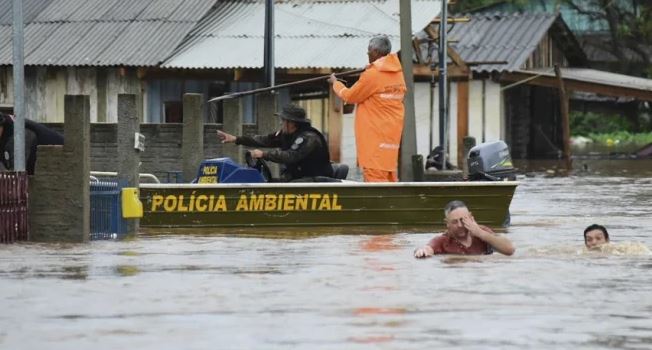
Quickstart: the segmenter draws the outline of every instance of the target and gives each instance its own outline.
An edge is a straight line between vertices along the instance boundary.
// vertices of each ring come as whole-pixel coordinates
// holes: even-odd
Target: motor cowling
[[[469,179],[473,181],[483,180],[496,181],[515,180],[516,176],[516,172],[513,165],[508,145],[503,141],[498,141],[488,142],[480,144],[472,148],[469,152],[468,159]]]
[[[227,157],[222,158],[208,159],[203,160],[200,165],[198,170],[197,177],[191,182],[194,183],[206,184],[227,183],[261,183],[266,181],[258,170],[240,165],[236,163],[231,159]]]

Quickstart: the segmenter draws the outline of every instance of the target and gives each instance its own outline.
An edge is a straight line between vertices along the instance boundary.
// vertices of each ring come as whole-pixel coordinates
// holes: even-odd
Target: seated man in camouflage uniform
[[[275,150],[265,151],[255,149],[250,153],[254,159],[262,159],[282,164],[284,168],[281,175],[281,181],[316,181],[316,177],[333,177],[333,169],[330,163],[328,146],[325,138],[319,131],[311,126],[310,120],[306,118],[306,113],[304,109],[295,105],[286,105],[280,113],[276,113],[282,120],[282,129],[268,135],[242,136],[236,136],[217,130],[219,140],[223,143],[233,143],[253,147],[280,148]]]

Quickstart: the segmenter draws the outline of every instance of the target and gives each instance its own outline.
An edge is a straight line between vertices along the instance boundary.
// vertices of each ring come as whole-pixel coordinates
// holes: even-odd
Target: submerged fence
[[[12,243],[16,241],[22,241],[29,239],[28,208],[28,175],[24,172],[0,172],[0,243]]]

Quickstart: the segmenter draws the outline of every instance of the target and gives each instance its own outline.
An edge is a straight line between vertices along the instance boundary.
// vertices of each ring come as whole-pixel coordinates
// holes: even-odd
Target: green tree
[[[614,55],[617,59],[617,70],[626,74],[645,75],[652,77],[651,61],[652,57],[652,5],[650,1],[632,0],[556,0],[571,7],[581,14],[587,15],[590,20],[606,24],[606,32],[601,41],[594,43],[597,48]]]
[[[453,13],[461,13],[477,9],[486,6],[504,2],[506,1],[494,0],[459,0],[449,5],[449,10]]]

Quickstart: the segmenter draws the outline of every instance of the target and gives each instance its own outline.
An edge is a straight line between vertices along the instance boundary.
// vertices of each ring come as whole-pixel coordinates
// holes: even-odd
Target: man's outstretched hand
[[[236,138],[235,136],[224,132],[219,130],[217,130],[218,141],[219,139],[221,143],[231,143],[235,142]]]

